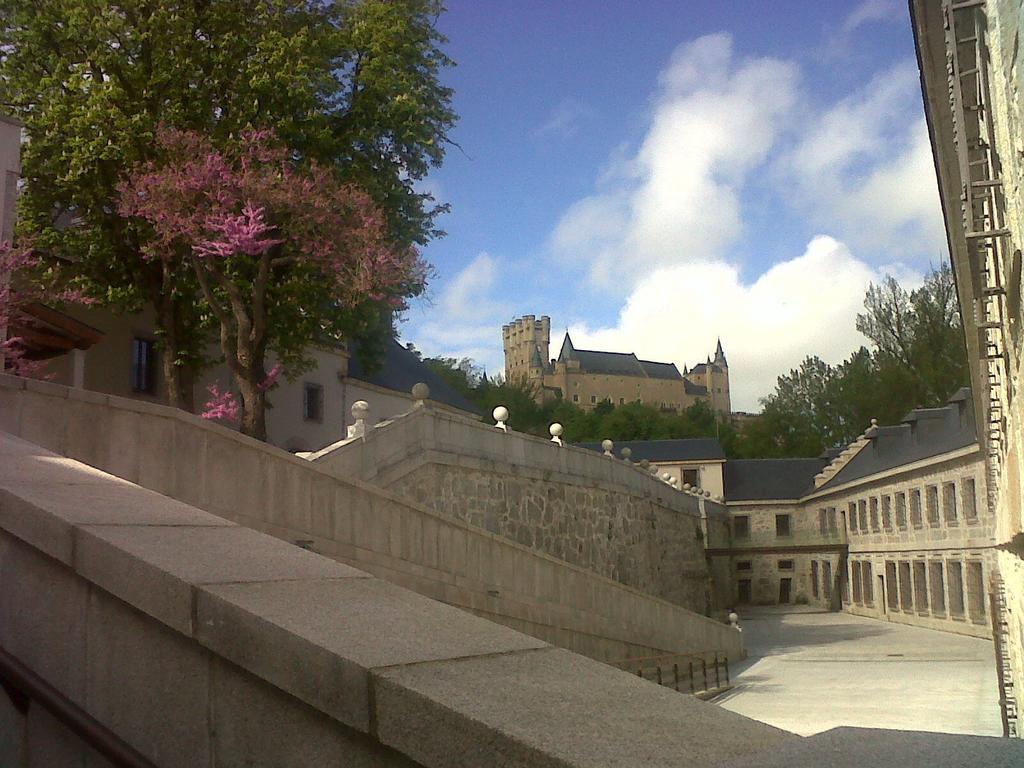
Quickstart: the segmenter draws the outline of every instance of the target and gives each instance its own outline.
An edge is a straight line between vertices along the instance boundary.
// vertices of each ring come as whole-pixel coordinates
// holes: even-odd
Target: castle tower
[[[729,380],[728,364],[720,338],[717,344],[712,368],[709,368],[709,391],[712,407],[717,411],[727,415],[731,413],[731,400]]]
[[[550,318],[544,315],[538,320],[534,315],[525,315],[502,327],[502,331],[505,360],[505,381],[521,381],[542,380],[545,365],[549,359],[550,329]]]

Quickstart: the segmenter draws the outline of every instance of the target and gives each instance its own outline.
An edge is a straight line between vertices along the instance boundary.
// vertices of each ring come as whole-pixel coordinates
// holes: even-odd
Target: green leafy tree
[[[451,63],[440,48],[444,41],[434,25],[443,6],[435,0],[369,0],[326,4],[315,0],[126,0],[117,4],[72,0],[0,0],[0,92],[5,108],[24,121],[28,138],[23,154],[24,191],[20,198],[20,230],[34,233],[36,246],[73,259],[80,284],[89,295],[121,312],[153,307],[164,353],[163,373],[172,405],[191,408],[192,374],[205,363],[201,355],[211,318],[192,274],[180,262],[143,258],[150,240],[148,228],[117,214],[117,188],[129,168],[159,159],[155,136],[159,125],[199,131],[223,148],[248,129],[270,129],[300,157],[337,167],[346,179],[368,192],[382,209],[396,241],[422,244],[437,234],[434,219],[443,209],[414,186],[443,156],[455,115],[451,108],[451,91],[440,83],[440,72]]]

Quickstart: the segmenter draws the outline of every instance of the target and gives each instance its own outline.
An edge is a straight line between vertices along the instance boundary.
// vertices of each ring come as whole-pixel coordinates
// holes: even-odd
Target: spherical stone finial
[[[497,406],[492,410],[492,415],[496,422],[496,427],[507,432],[508,430],[506,423],[510,415],[507,407],[503,406]]]
[[[706,498],[710,498],[711,497],[711,493],[709,490],[705,489],[703,492],[703,494]]]
[[[417,382],[411,389],[411,394],[416,401],[421,404],[430,397],[430,388],[425,382]]]
[[[549,433],[551,436],[551,441],[559,445],[563,444],[560,435],[563,433],[563,427],[559,422],[554,422],[549,427]]]
[[[671,479],[671,475],[667,472],[661,474],[661,479],[667,482]]]
[[[872,418],[870,421],[871,426],[876,428],[878,424],[878,420],[876,418]]]
[[[603,451],[605,456],[612,456],[612,450],[614,446],[613,440],[608,439],[604,439],[601,443],[601,447]]]
[[[620,454],[624,460],[629,460],[632,455],[632,451],[628,446],[621,449]]]
[[[638,466],[644,469],[648,469],[650,468],[650,464],[649,460],[645,459],[642,459],[638,462]]]
[[[684,483],[683,486],[683,490],[689,491],[691,488],[691,484],[687,483]]]
[[[356,421],[364,421],[368,416],[370,411],[370,407],[367,401],[361,400],[356,400],[351,407],[351,414]]]

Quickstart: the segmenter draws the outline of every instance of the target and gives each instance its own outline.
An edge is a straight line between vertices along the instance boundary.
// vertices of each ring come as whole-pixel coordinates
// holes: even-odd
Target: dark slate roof
[[[682,378],[675,364],[638,360],[639,364],[644,373],[651,378],[678,380]]]
[[[827,465],[827,458],[785,458],[781,459],[758,459],[730,460],[725,463],[723,474],[726,501],[738,501],[798,499],[813,489],[813,478]]]
[[[677,380],[683,379],[675,364],[640,360],[634,353],[623,353],[575,349],[568,333],[566,333],[558,358],[558,362],[579,361],[581,372]]]
[[[725,454],[719,441],[714,438],[694,438],[688,439],[616,441],[612,452],[619,457],[623,448],[628,447],[632,450],[631,460],[635,462],[645,459],[654,462],[715,460],[725,460]],[[599,443],[579,443],[578,447],[603,453],[603,449]]]
[[[722,373],[723,369],[715,363],[699,363],[693,367],[689,369],[689,373],[694,374],[703,373],[709,369],[713,372],[718,373]]]
[[[817,490],[829,489],[845,483],[914,462],[977,444],[973,408],[969,389],[965,388],[958,391],[943,408],[916,409],[907,414],[900,425],[869,428],[865,435],[870,441],[832,477]]]
[[[708,396],[708,390],[706,386],[702,385],[698,385],[684,378],[684,387],[686,394],[693,395],[704,396]]]
[[[358,348],[353,346],[348,368],[349,377],[401,393],[408,396],[413,385],[420,382],[426,383],[430,390],[430,399],[470,413],[478,414],[480,410],[429,368],[413,353],[392,338],[385,345],[385,350],[381,364],[373,373],[367,373],[359,357]]]

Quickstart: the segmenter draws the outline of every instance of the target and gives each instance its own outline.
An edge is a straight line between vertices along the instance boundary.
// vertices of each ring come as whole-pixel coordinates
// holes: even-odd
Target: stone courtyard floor
[[[990,641],[849,615],[808,610],[748,609],[740,616],[749,657],[731,669],[735,687],[713,701],[722,707],[801,735],[810,735],[838,726],[851,726],[997,736],[1002,734],[992,645]]]

